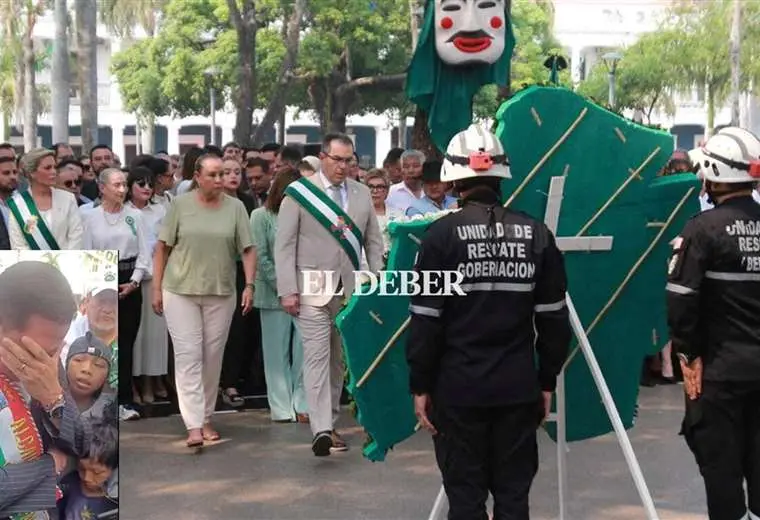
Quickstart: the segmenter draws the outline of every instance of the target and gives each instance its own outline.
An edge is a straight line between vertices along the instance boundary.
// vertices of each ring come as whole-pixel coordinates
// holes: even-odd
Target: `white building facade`
[[[569,57],[573,80],[577,83],[591,71],[605,49],[625,47],[635,42],[642,33],[655,30],[661,17],[670,4],[669,0],[554,0],[554,32]],[[134,115],[124,112],[117,82],[110,73],[111,57],[122,49],[125,43],[102,26],[98,26],[98,102],[99,142],[111,146],[126,164],[137,152],[138,132]],[[379,166],[389,150],[398,143],[397,121],[387,114],[348,117],[347,132],[354,137],[361,162],[366,167]],[[152,151],[164,150],[171,154],[183,153],[187,148],[211,143],[211,121],[209,115],[184,118],[158,117]],[[703,137],[706,115],[704,100],[695,89],[692,99],[680,99],[674,117],[655,114],[652,121],[672,130],[678,147],[691,148]],[[320,134],[316,117],[311,114],[288,109],[285,118],[285,141],[289,144],[319,142]],[[220,108],[216,115],[216,144],[221,145],[232,140],[235,117],[232,107]],[[52,13],[39,19],[34,31],[38,48],[51,50],[55,32]],[[80,111],[77,92],[73,88],[70,113],[70,142],[78,151],[81,144]],[[742,124],[760,133],[760,107],[756,99],[745,96]],[[39,119],[38,145],[52,146],[51,114],[43,114]],[[7,141],[20,146],[23,142],[19,125],[6,137],[0,127],[0,142]],[[726,125],[730,119],[730,109],[722,106],[716,113],[715,126]],[[50,85],[50,68],[37,72],[37,83],[43,85]],[[407,143],[414,118],[407,118]],[[254,113],[254,122],[263,118],[263,110]],[[275,141],[278,132],[272,131],[266,140]]]
[[[110,146],[125,164],[137,154],[138,132],[135,115],[124,112],[117,81],[110,73],[111,59],[126,43],[108,31],[106,27],[98,25],[98,48],[97,53],[99,142]],[[347,133],[354,138],[361,163],[366,167],[380,166],[388,151],[392,148],[397,132],[396,121],[385,115],[350,116],[347,121]],[[153,152],[164,150],[171,154],[179,154],[193,146],[203,146],[211,143],[211,119],[209,115],[183,118],[162,117],[157,119],[153,147]],[[308,113],[297,114],[295,109],[287,109],[285,120],[285,135],[287,144],[315,143],[320,141],[319,126],[316,117]],[[232,140],[235,123],[235,114],[231,107],[220,107],[216,114],[216,143],[219,147]],[[35,44],[40,51],[51,52],[56,29],[51,12],[38,20],[34,30]],[[70,129],[70,142],[77,152],[81,154],[81,115],[76,85],[73,84],[69,119]],[[52,146],[52,119],[50,114],[42,114],[38,119],[38,146]],[[12,127],[10,136],[6,136],[0,127],[0,142],[7,141],[20,147],[24,144],[20,124]],[[38,85],[50,86],[51,70],[47,68],[37,72],[36,80]],[[264,111],[256,111],[254,115],[254,123],[263,118]],[[275,141],[279,128],[266,137],[270,141]],[[76,76],[73,70],[72,83],[76,84]],[[70,50],[75,49],[72,42]],[[410,128],[413,120],[409,118]]]
[[[621,48],[634,44],[642,34],[656,30],[663,16],[672,3],[668,0],[619,0],[614,2],[607,0],[554,0],[555,12],[554,33],[571,59],[572,77],[576,83],[584,78],[598,62],[602,53],[612,48]],[[677,110],[673,117],[662,114],[653,114],[652,121],[671,131],[674,135],[677,147],[691,149],[703,138],[706,124],[706,107],[703,92],[696,88],[690,98],[679,97],[676,106]],[[760,107],[756,98],[746,95],[742,101],[742,125],[760,134]],[[731,115],[729,106],[717,107],[714,126],[719,127],[729,124]]]

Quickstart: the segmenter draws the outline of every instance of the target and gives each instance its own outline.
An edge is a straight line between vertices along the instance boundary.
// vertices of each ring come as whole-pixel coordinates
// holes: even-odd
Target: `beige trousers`
[[[312,434],[332,430],[340,412],[340,399],[344,382],[344,365],[341,339],[333,321],[341,306],[341,297],[334,297],[327,305],[320,307],[301,305],[296,322],[301,334],[303,346],[303,378]]]
[[[175,363],[175,379],[180,411],[187,430],[201,428],[211,417],[215,409],[224,351],[237,300],[236,295],[224,296],[186,296],[163,290],[164,315],[173,344]]]

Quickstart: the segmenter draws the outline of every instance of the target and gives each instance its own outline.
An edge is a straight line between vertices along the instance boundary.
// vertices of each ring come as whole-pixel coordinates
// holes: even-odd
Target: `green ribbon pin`
[[[129,226],[134,236],[136,237],[137,235],[136,227],[134,218],[130,216],[129,216],[125,218],[125,223]]]

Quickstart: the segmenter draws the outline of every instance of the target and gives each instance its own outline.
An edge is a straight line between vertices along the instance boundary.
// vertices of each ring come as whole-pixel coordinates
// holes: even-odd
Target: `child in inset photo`
[[[107,392],[106,381],[109,373],[112,354],[110,347],[96,337],[90,332],[77,339],[71,344],[66,360],[66,368],[69,391],[83,416],[93,418],[102,416],[104,407],[113,400],[113,393]]]
[[[109,416],[92,422],[92,437],[88,456],[79,460],[78,471],[73,472],[62,479],[60,486],[63,492],[63,498],[58,504],[58,509],[61,520],[92,520],[118,510],[118,500],[108,495],[108,483],[109,479],[118,466],[118,429],[115,421]]]

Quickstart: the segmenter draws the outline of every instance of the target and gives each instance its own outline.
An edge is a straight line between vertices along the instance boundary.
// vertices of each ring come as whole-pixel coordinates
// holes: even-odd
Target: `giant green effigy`
[[[511,163],[512,178],[502,185],[506,205],[543,220],[553,195],[552,209],[560,209],[556,235],[561,239],[569,237],[612,237],[611,250],[565,252],[570,293],[626,428],[632,426],[643,357],[656,352],[667,342],[664,291],[669,244],[690,216],[699,212],[697,179],[691,174],[656,177],[674,150],[671,134],[633,123],[562,87],[528,87],[503,104],[497,114],[497,131]],[[374,295],[353,296],[336,321],[342,335],[348,372],[348,388],[356,403],[357,419],[369,436],[363,454],[372,461],[384,460],[388,450],[414,433],[416,421],[408,388],[408,370],[405,360],[405,324],[409,317],[407,297]],[[565,372],[566,439],[572,442],[609,433],[613,429],[582,355],[574,344]],[[404,270],[413,267],[418,246],[431,218],[389,224],[392,246],[387,270]],[[555,176],[565,179],[561,200],[551,188]],[[554,424],[546,427],[554,438]]]

